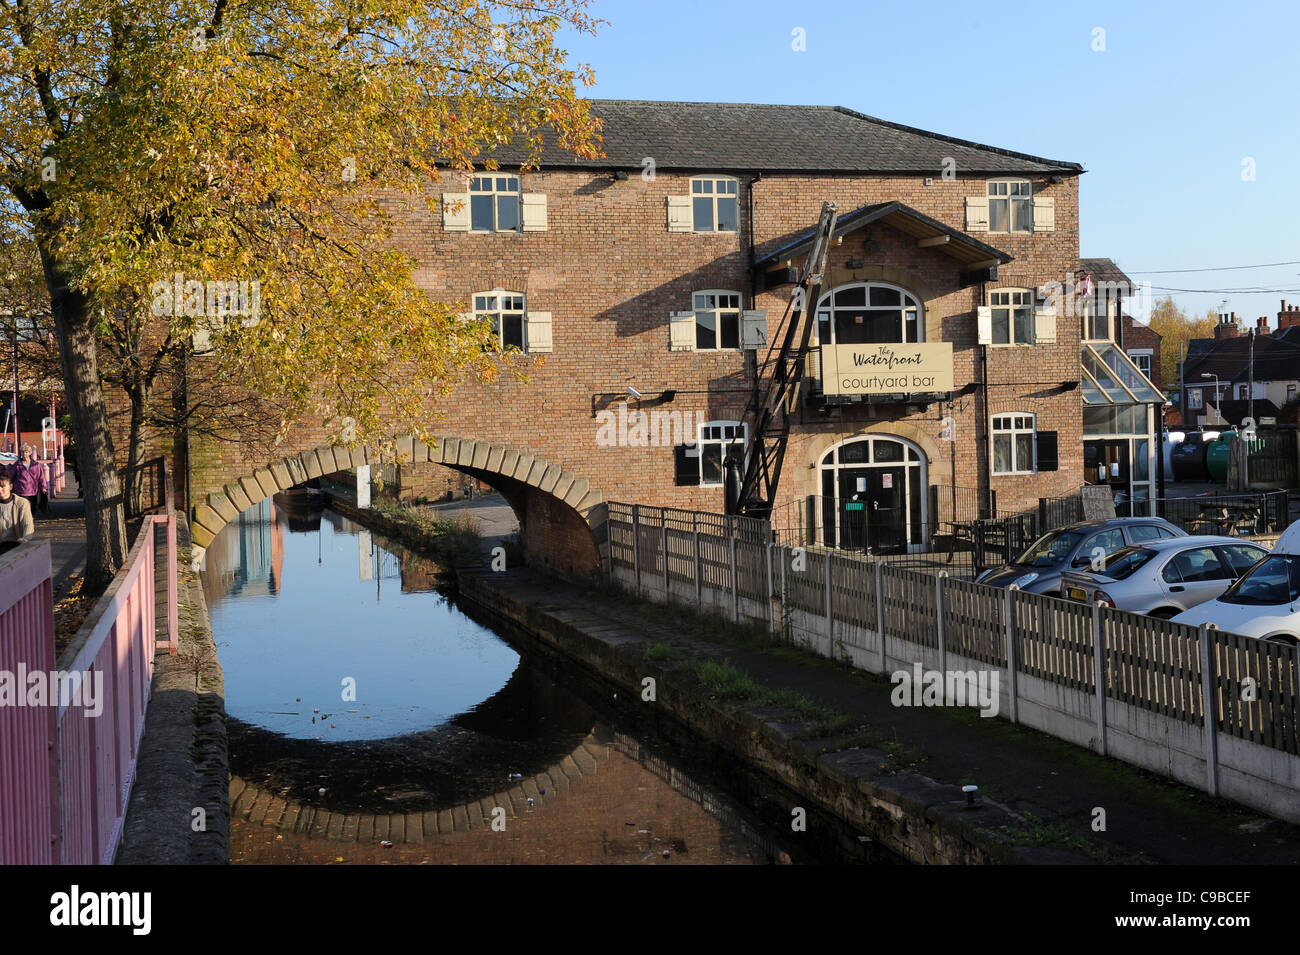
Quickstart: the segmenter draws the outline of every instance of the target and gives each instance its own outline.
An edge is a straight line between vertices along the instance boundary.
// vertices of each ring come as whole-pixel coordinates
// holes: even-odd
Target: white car
[[[1099,566],[1091,571],[1068,569],[1062,574],[1062,591],[1068,599],[1085,602],[1101,601],[1110,607],[1167,619],[1224,593],[1236,579],[1268,554],[1268,550],[1259,544],[1232,537],[1199,535],[1151,541],[1121,549],[1098,562]]]
[[[1246,636],[1296,645],[1300,643],[1300,521],[1289,527],[1281,534],[1270,555],[1255,565],[1219,597],[1196,606],[1172,618],[1174,622],[1192,625],[1213,624],[1221,630]]]

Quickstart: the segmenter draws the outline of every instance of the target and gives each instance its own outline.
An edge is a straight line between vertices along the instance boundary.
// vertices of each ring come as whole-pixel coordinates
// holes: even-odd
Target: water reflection
[[[340,741],[379,739],[434,728],[471,709],[504,687],[519,664],[519,655],[492,632],[457,613],[442,595],[427,588],[429,570],[406,575],[418,579],[418,587],[405,586],[401,556],[373,541],[370,534],[339,515],[325,511],[314,532],[293,532],[278,501],[266,500],[224,528],[208,550],[203,578],[225,678],[229,716],[288,738]]]
[[[557,681],[557,663],[529,659],[497,633],[460,612],[435,588],[437,568],[335,513],[276,496],[229,523],[207,551],[203,582],[226,683],[232,793],[232,860],[263,863],[412,862],[455,863],[617,862],[634,864],[741,863],[789,860],[782,848],[743,822],[741,812],[606,723],[586,698]],[[496,810],[506,812],[505,829],[491,827]]]

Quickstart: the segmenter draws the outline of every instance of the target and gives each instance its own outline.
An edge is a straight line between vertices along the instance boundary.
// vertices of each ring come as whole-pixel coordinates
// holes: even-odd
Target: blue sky
[[[1066,7],[1043,3],[871,2],[856,3],[707,0],[594,0],[588,12],[608,22],[596,37],[566,33],[561,39],[572,60],[593,66],[598,84],[585,95],[608,98],[844,105],[870,115],[974,141],[1083,164],[1088,171],[1081,179],[1081,255],[1111,257],[1137,281],[1150,281],[1156,298],[1169,289],[1258,289],[1286,291],[1175,293],[1175,300],[1191,314],[1217,308],[1223,300],[1240,318],[1275,317],[1281,299],[1300,302],[1300,264],[1244,270],[1155,274],[1146,270],[1216,268],[1300,260],[1300,133],[1297,128],[1296,89],[1300,74],[1300,5],[1269,0],[1244,4],[1097,2]],[[806,52],[792,50],[792,30],[805,30]],[[1246,159],[1254,160],[1254,181],[1243,180]]]

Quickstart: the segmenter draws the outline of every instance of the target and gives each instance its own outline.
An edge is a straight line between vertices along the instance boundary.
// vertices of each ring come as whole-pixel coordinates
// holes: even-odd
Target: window
[[[700,425],[698,442],[700,481],[700,486],[720,486],[723,482],[725,460],[735,460],[743,465],[747,442],[747,425],[733,421],[715,421]]]
[[[520,227],[520,181],[518,176],[502,175],[481,175],[472,178],[470,184],[470,232],[491,232],[518,231]]]
[[[691,180],[693,227],[694,232],[738,232],[738,180],[730,178],[698,177]]]
[[[1248,398],[1248,392],[1247,394],[1248,385],[1244,384],[1238,386],[1238,400],[1244,400]]]
[[[1199,410],[1203,408],[1203,394],[1202,389],[1197,388],[1189,390],[1188,395],[1188,404],[1189,410]]]
[[[1297,384],[1288,384],[1286,387],[1286,401],[1289,402],[1295,400],[1297,392]]]
[[[1081,332],[1086,340],[1099,340],[1108,341],[1111,337],[1111,325],[1110,318],[1113,306],[1111,301],[1106,295],[1095,292],[1084,299],[1083,310],[1083,327]]]
[[[513,347],[521,350],[525,348],[524,326],[525,322],[524,294],[497,290],[474,296],[474,311],[477,317],[490,319],[494,333],[499,337],[502,349]]]
[[[1146,378],[1151,379],[1152,366],[1151,366],[1153,354],[1152,350],[1148,349],[1136,349],[1127,352],[1128,356],[1139,369]]]
[[[1019,344],[1032,344],[1034,340],[1034,311],[1032,291],[1008,289],[991,292],[992,324],[992,343],[996,345]]]
[[[1224,566],[1214,548],[1204,547],[1178,553],[1166,566],[1162,574],[1164,581],[1174,583],[1186,583],[1212,580],[1229,579],[1237,576]]]
[[[988,182],[989,212],[989,232],[1033,233],[1033,208],[1031,194],[1031,184],[1026,180],[996,180]]]
[[[895,286],[880,284],[854,284],[840,287],[822,297],[817,310],[817,344],[859,344],[919,342],[924,340],[923,312],[919,302],[914,296]]]
[[[1247,545],[1229,545],[1219,548],[1219,552],[1225,559],[1234,577],[1238,577],[1242,575],[1252,566],[1264,557],[1268,555],[1268,551]]]
[[[740,349],[740,297],[738,293],[710,290],[694,294],[693,301],[696,323],[696,346],[697,350]]]
[[[994,417],[992,421],[993,463],[993,474],[1013,474],[1032,473],[1034,469],[1034,438],[1035,428],[1034,415],[1002,414]]]
[[[1161,526],[1152,524],[1153,525],[1138,525],[1129,527],[1129,537],[1135,543],[1171,538],[1177,536],[1170,530]]]
[[[1096,551],[1100,549],[1103,555],[1109,555],[1124,547],[1123,535],[1120,528],[1116,527],[1098,533],[1087,539],[1081,546],[1073,563],[1077,566],[1085,566],[1090,563]],[[1078,564],[1081,557],[1084,564]]]

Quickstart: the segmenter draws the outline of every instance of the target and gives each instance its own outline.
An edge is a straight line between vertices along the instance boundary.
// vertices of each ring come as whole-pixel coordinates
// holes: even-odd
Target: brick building
[[[1184,370],[1184,405],[1188,410],[1188,424],[1193,427],[1220,428],[1239,425],[1247,417],[1252,417],[1260,424],[1275,424],[1294,415],[1282,413],[1290,405],[1293,411],[1300,382],[1300,314],[1283,300],[1277,318],[1277,332],[1271,333],[1267,317],[1258,317],[1255,327],[1243,331],[1234,311],[1221,315],[1213,339],[1197,339],[1190,343]]]
[[[517,172],[520,155],[503,146],[495,155],[503,171],[444,174],[441,215],[430,215],[419,202],[405,207],[394,240],[417,259],[416,281],[431,294],[491,317],[504,345],[520,348],[528,379],[461,385],[441,405],[435,430],[531,454],[597,487],[605,499],[722,511],[722,459],[754,441],[744,413],[783,322],[823,201],[836,202],[840,221],[816,313],[815,345],[790,437],[773,520],[811,519],[821,541],[897,551],[923,549],[959,498],[978,510],[1016,511],[1074,491],[1084,481],[1083,408],[1097,376],[1144,377],[1115,346],[1116,321],[1086,348],[1100,324],[1078,315],[1080,165],[968,142],[872,118],[844,108],[594,100],[591,111],[603,121],[605,159],[579,160],[549,145],[536,172]],[[194,499],[267,462],[240,459],[238,448],[208,448],[193,455]],[[844,505],[856,497],[873,516],[869,540],[844,524]],[[511,496],[525,526],[551,504]],[[852,374],[853,361],[875,369],[898,360],[914,374]],[[329,442],[308,423],[295,433],[292,450]],[[471,472],[511,493],[510,482],[477,467]],[[1086,370],[1094,359],[1113,368]]]

